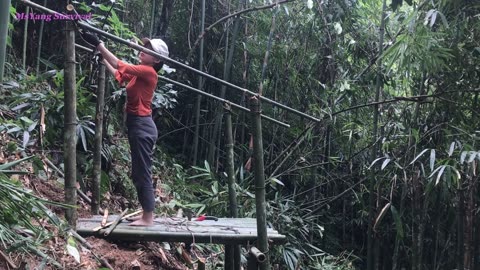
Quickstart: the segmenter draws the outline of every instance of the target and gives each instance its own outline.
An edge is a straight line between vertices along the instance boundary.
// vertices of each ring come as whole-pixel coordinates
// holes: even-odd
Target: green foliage
[[[38,246],[48,239],[53,236],[44,229],[45,220],[54,225],[60,227],[62,223],[55,214],[52,213],[45,205],[52,205],[62,207],[71,207],[60,203],[47,201],[36,196],[30,191],[23,188],[20,182],[16,182],[9,179],[4,173],[17,173],[17,172],[6,170],[33,157],[29,157],[17,161],[1,165],[0,172],[0,241],[4,249],[8,251],[19,250],[25,252],[39,254]]]

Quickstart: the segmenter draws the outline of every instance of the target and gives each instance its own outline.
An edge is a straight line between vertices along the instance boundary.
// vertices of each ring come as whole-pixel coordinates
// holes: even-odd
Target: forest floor
[[[62,265],[66,269],[109,269],[100,263],[100,258],[107,262],[115,270],[133,269],[138,270],[169,269],[173,270],[194,269],[192,262],[187,260],[191,257],[186,254],[179,255],[179,251],[186,251],[181,243],[130,242],[113,241],[89,237],[85,239],[92,247],[91,251],[77,242],[77,248],[80,254],[80,264],[66,250],[67,243],[66,234],[61,232],[55,226],[45,223],[44,227],[55,236],[46,243],[42,244],[41,250]],[[59,202],[64,202],[64,192],[63,185],[55,180],[41,180],[33,174],[18,176],[25,188],[32,190],[36,196],[52,201]],[[58,269],[50,265],[42,266],[43,257],[13,252],[7,255],[0,252],[0,270],[7,269]],[[109,195],[109,197],[104,198],[102,206],[108,208],[110,213],[121,213],[121,204],[127,200],[120,196]],[[91,217],[90,206],[80,198],[77,204],[79,218]],[[64,208],[51,206],[50,209],[62,219],[64,215]],[[22,166],[23,170],[29,169],[27,164],[27,168]],[[17,267],[13,268],[12,263]],[[11,263],[7,263],[9,259]]]

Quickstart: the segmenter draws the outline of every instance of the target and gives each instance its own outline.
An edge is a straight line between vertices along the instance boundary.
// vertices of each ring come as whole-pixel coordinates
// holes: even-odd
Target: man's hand
[[[82,38],[87,42],[96,47],[102,42],[98,37],[98,36],[92,33],[88,32],[83,32],[85,33],[81,33]]]

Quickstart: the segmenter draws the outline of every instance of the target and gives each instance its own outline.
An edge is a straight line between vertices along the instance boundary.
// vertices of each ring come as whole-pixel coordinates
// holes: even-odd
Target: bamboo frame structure
[[[257,96],[261,100],[276,106],[300,116],[319,123],[322,120],[297,110],[253,92],[249,90],[218,78],[205,72],[200,71],[185,64],[177,61],[130,41],[121,38],[92,26],[86,22],[80,21],[76,21],[76,25],[80,27],[98,34],[117,42],[128,46],[134,49],[148,54],[157,57],[166,62],[186,69],[194,73],[213,80],[221,84],[243,92],[252,96]],[[28,0],[21,0],[24,4],[50,14],[54,14],[63,15],[60,13],[49,9]]]
[[[249,109],[244,107],[225,99],[216,96],[195,88],[181,83],[163,76],[158,76],[159,79],[166,82],[170,83],[183,88],[211,98],[236,108],[242,110],[246,112],[250,112],[250,110]],[[283,127],[288,128],[290,127],[290,125],[265,115],[261,114],[261,117],[269,121],[277,124]],[[93,53],[93,50],[89,48],[76,44],[75,45],[76,47],[91,53]]]

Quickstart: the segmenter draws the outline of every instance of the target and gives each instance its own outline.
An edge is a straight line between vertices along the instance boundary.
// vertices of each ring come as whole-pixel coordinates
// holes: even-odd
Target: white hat
[[[169,56],[169,52],[167,44],[161,39],[153,39],[143,38],[142,41],[145,47],[149,42],[153,50],[163,56],[167,57]]]

